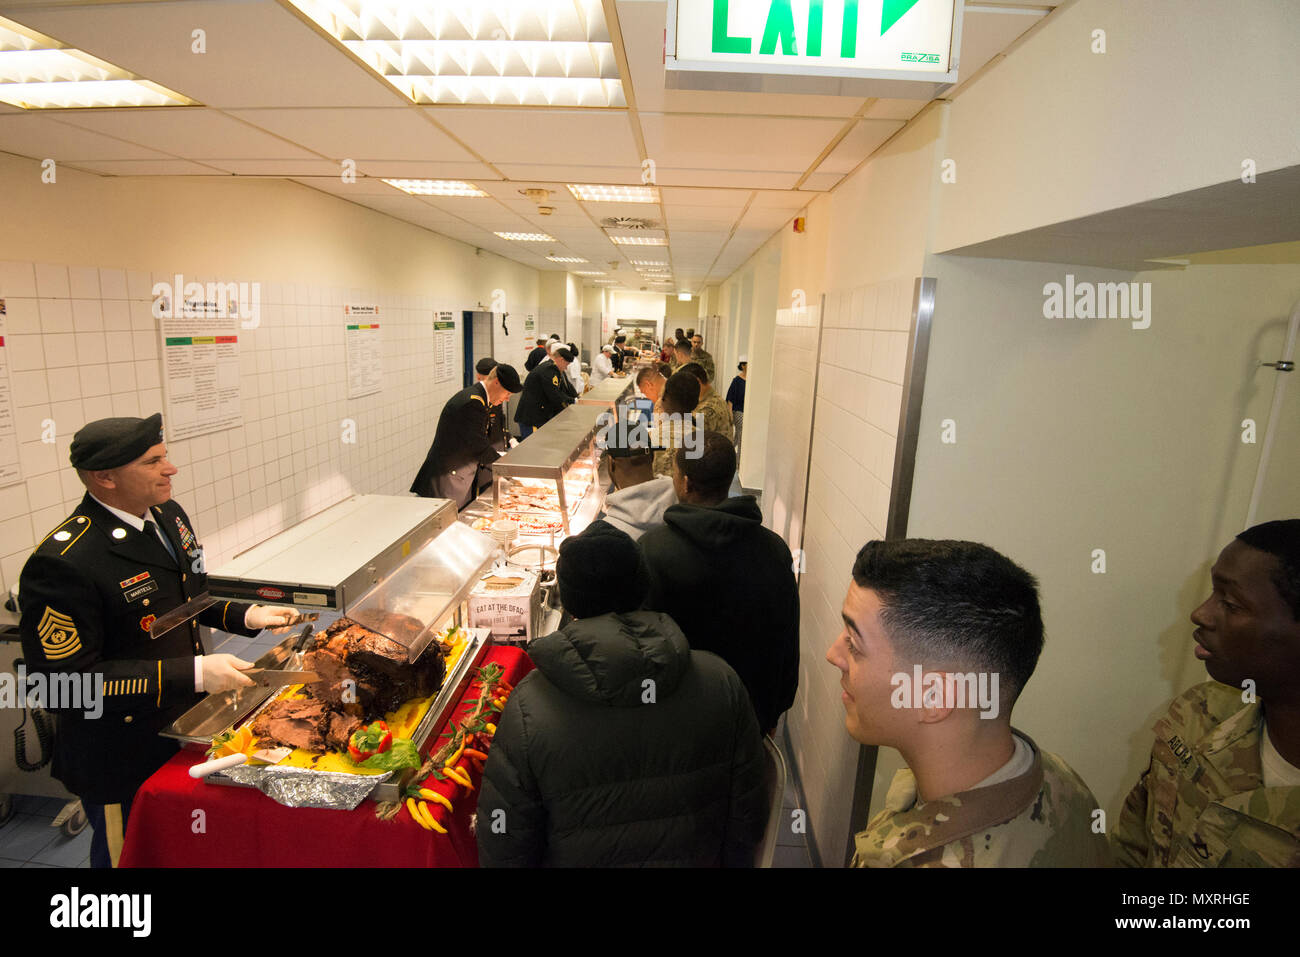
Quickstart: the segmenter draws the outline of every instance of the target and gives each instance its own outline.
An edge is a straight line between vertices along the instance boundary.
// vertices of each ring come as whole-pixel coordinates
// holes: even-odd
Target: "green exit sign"
[[[670,0],[665,55],[666,85],[673,88],[793,92],[911,98],[935,97],[956,82],[962,6],[960,0]]]

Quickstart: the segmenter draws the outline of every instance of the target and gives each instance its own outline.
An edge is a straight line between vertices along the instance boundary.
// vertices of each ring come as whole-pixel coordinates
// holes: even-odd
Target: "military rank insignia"
[[[72,656],[82,649],[75,622],[68,616],[58,612],[47,606],[37,629],[42,649],[48,660],[61,660]]]
[[[156,616],[151,614],[142,618],[139,623],[141,628],[144,632],[148,633],[153,624],[156,620]]]

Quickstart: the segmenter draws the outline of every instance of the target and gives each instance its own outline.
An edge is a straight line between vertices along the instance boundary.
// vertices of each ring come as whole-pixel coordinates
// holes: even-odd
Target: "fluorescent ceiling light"
[[[687,302],[691,301],[692,295],[688,292],[683,292],[678,293],[677,300],[683,302]]]
[[[459,181],[407,179],[383,179],[384,182],[412,195],[428,195],[462,197],[487,197],[489,193],[470,183]]]
[[[550,261],[558,263],[570,263],[578,264],[590,262],[588,260],[577,257],[548,255],[546,258]]]
[[[568,188],[575,198],[586,201],[599,202],[653,203],[659,202],[658,190],[652,186],[586,185],[569,183]]]
[[[667,246],[666,239],[656,237],[612,235],[608,238],[614,243],[620,245]]]
[[[606,274],[602,271],[574,271],[572,274],[582,276],[605,276]]]
[[[651,267],[663,266],[666,267],[668,263],[664,261],[656,260],[647,260],[631,259],[630,261],[634,266]]]
[[[0,17],[0,101],[25,109],[95,108],[194,105],[194,101],[159,85],[7,19]]]
[[[290,0],[297,8],[415,103],[595,107],[626,107],[626,103],[601,0],[423,0]]]
[[[544,233],[502,232],[499,231],[494,234],[501,238],[514,241],[543,242],[555,242],[554,237]]]

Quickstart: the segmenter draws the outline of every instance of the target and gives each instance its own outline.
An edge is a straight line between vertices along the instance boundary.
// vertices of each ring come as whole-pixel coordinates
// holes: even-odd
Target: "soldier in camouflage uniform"
[[[1199,656],[1214,680],[1194,687],[1173,701],[1168,713],[1157,723],[1149,767],[1128,795],[1110,840],[1117,862],[1131,867],[1300,867],[1300,753],[1291,721],[1300,693],[1300,520],[1264,523],[1242,533],[1222,551],[1211,571],[1213,593],[1192,615]],[[1270,709],[1281,718],[1268,722]]]
[[[725,402],[711,386],[712,369],[703,367],[697,360],[684,365],[680,371],[692,373],[700,380],[701,394],[700,399],[694,411],[701,416],[704,430],[721,433],[730,441],[734,441],[734,423]]]
[[[662,413],[656,413],[656,422],[651,435],[652,444],[656,447],[652,469],[653,477],[672,476],[676,450],[686,444],[695,444],[694,432],[700,427],[699,417],[691,414],[697,404],[700,388],[698,378],[690,373],[680,371],[673,374],[664,385],[661,401]]]
[[[1060,758],[1041,750],[1028,736],[1010,727],[1011,709],[1037,663],[1044,640],[1036,581],[1029,573],[987,546],[969,542],[899,540],[868,542],[858,553],[842,614],[845,627],[825,657],[840,670],[848,733],[862,744],[896,747],[910,766],[896,775],[882,810],[857,837],[853,867],[1094,867],[1108,864],[1108,851],[1095,799],[1083,781]],[[934,697],[916,687],[936,677],[945,682],[960,675],[970,684],[943,683]]]
[[[902,867],[1107,866],[1108,858],[1105,838],[1091,829],[1097,802],[1083,780],[1055,755],[1040,751],[1030,738],[1016,731],[1034,755],[1031,770],[1019,777],[929,801],[918,801],[916,779],[910,770],[899,770],[890,786],[884,808],[855,839],[856,850],[851,867]]]

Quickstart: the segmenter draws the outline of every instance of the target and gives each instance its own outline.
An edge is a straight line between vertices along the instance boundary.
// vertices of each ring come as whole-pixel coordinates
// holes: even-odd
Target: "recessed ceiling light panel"
[[[621,236],[613,235],[609,237],[614,244],[625,245],[666,246],[667,244],[666,240],[659,237],[637,236]]]
[[[591,185],[569,184],[568,188],[575,198],[586,201],[597,202],[654,203],[660,202],[657,188],[652,186]]]
[[[194,105],[194,101],[159,85],[7,19],[0,17],[0,101],[25,109],[63,109]]]
[[[560,263],[565,263],[580,264],[590,262],[587,260],[579,257],[561,256],[548,255],[546,258],[551,262]]]
[[[554,237],[544,233],[504,232],[497,231],[494,235],[507,240],[533,242],[555,242]]]
[[[296,7],[414,102],[425,104],[450,103],[517,106],[624,107],[626,103],[601,0],[423,0],[291,0]]]
[[[384,182],[412,195],[430,195],[454,197],[470,197],[479,198],[489,196],[487,192],[470,183],[460,181],[403,179],[383,179]]]

